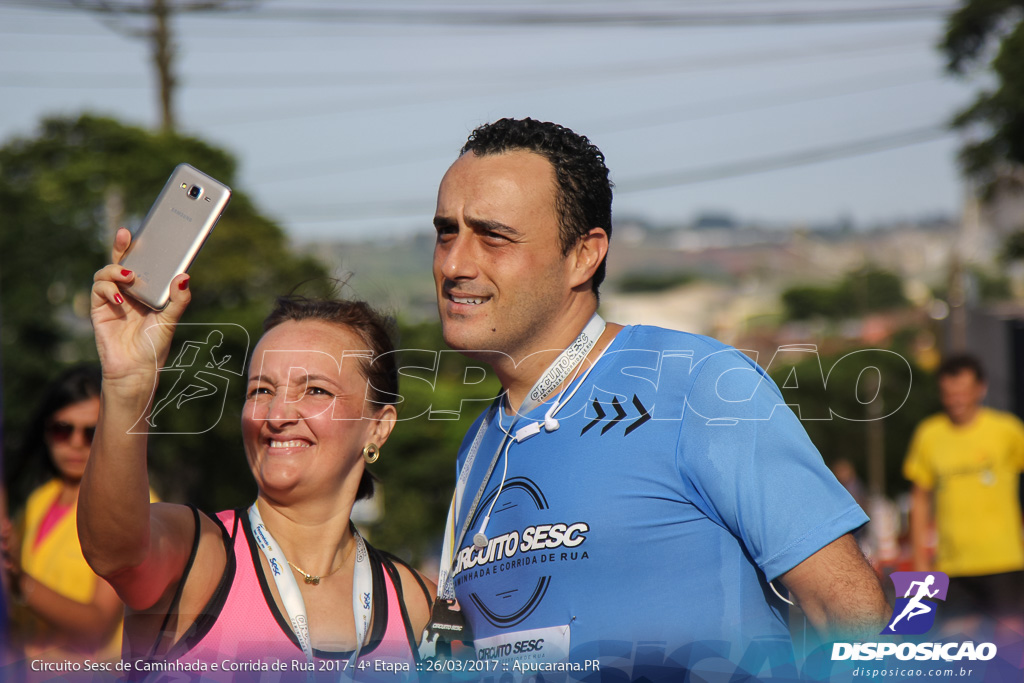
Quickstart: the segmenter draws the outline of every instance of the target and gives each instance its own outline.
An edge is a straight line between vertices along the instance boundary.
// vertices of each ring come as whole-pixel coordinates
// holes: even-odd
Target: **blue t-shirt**
[[[833,476],[773,382],[745,355],[710,338],[640,325],[620,331],[584,383],[556,415],[560,427],[511,445],[494,469],[456,557],[454,579],[456,595],[474,634],[478,658],[532,662],[601,660],[602,676],[613,667],[654,678],[711,656],[746,664],[753,672],[793,658],[784,605],[766,584],[868,519]],[[460,529],[504,433],[543,419],[554,397],[511,426],[514,418],[497,409],[481,442],[457,512],[456,530]],[[473,548],[473,537],[494,501],[484,550]],[[483,415],[465,438],[457,461],[460,472]]]

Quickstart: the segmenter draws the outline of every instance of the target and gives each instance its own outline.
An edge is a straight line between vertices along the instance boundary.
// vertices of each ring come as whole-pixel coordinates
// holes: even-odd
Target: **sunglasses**
[[[76,430],[82,430],[86,444],[91,445],[96,429],[95,425],[85,427],[76,425],[61,421],[57,421],[47,425],[47,435],[56,443],[63,443],[69,441]]]

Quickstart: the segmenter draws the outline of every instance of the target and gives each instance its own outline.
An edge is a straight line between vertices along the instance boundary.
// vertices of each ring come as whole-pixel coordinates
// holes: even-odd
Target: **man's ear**
[[[570,285],[575,288],[588,282],[593,278],[596,271],[607,255],[609,244],[608,233],[602,228],[592,228],[588,233],[578,240],[569,256],[572,260],[573,277]]]

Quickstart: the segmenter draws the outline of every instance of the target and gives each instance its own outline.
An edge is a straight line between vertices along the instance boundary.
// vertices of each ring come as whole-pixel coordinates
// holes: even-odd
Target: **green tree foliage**
[[[972,264],[965,269],[965,290],[969,302],[985,304],[1005,301],[1012,298],[1012,291],[1010,279],[1000,268],[986,268]],[[949,301],[949,290],[946,282],[931,289],[935,298]]]
[[[1000,167],[1024,165],[1024,21],[1024,0],[964,0],[959,9],[948,19],[946,36],[940,47],[946,55],[948,68],[952,73],[963,74],[980,64],[989,66],[995,78],[995,88],[983,91],[973,103],[955,118],[954,126],[964,128],[980,124],[989,132],[988,137],[968,144],[962,149],[961,160],[966,171],[988,185],[995,181]]]
[[[978,299],[983,302],[992,302],[1005,301],[1013,297],[1009,278],[1003,272],[986,270],[979,268],[972,268],[969,274],[973,281]]]
[[[11,141],[0,150],[0,206],[4,206],[0,235],[0,277],[6,456],[12,462],[28,414],[37,402],[43,387],[68,363],[97,358],[87,311],[93,273],[107,262],[112,233],[108,222],[112,204],[123,204],[121,224],[137,227],[176,163],[186,161],[231,185],[235,191],[230,205],[191,271],[193,300],[178,331],[168,364],[191,342],[200,344],[197,368],[209,358],[209,349],[201,346],[211,328],[225,332],[216,357],[233,356],[229,364],[236,372],[253,348],[275,295],[291,292],[300,282],[302,294],[337,294],[321,263],[292,251],[281,228],[258,212],[249,198],[235,186],[236,163],[229,154],[194,138],[148,132],[103,117],[47,119],[33,137]],[[398,424],[372,471],[378,476],[386,515],[369,529],[374,542],[417,562],[437,551],[455,479],[455,455],[464,432],[500,389],[485,365],[445,350],[438,323],[402,327],[399,362],[404,366]],[[209,511],[248,504],[255,497],[255,486],[244,457],[238,423],[245,392],[241,377],[231,376],[222,412],[211,411],[209,402],[191,401],[158,414],[158,424],[165,433],[150,436],[150,466],[154,485],[165,500],[192,502]],[[163,373],[157,401],[167,396],[173,377]],[[440,370],[431,371],[440,356]]]
[[[999,257],[1005,263],[1020,260],[1024,260],[1024,230],[1019,230],[1007,236],[1001,249]]]
[[[834,317],[840,310],[836,303],[833,288],[817,286],[794,286],[785,290],[781,296],[787,319],[796,320],[804,320],[819,317]]]
[[[384,516],[369,529],[374,543],[418,563],[439,551],[446,517],[455,483],[455,457],[464,434],[500,391],[500,384],[488,366],[446,349],[438,322],[403,327],[400,342],[399,366],[403,368],[400,389],[403,399],[399,407],[399,420],[378,461],[371,469],[380,479],[379,491],[383,497]]]
[[[13,140],[0,149],[0,206],[4,207],[0,232],[0,278],[6,455],[12,459],[27,416],[39,399],[41,389],[68,363],[96,358],[88,317],[88,296],[94,272],[108,262],[113,219],[130,228],[138,225],[176,164],[186,161],[234,187],[237,162],[227,153],[194,138],[170,134],[156,134],[106,118],[88,116],[46,119],[33,137]],[[326,282],[326,269],[313,259],[292,253],[280,226],[260,215],[247,195],[235,188],[232,202],[191,271],[194,298],[183,322],[214,324],[228,330],[219,354],[233,356],[237,370],[247,353],[246,332],[253,341],[275,295],[291,290],[298,282],[310,279]],[[165,498],[193,501],[208,509],[243,503],[254,491],[241,449],[237,419],[244,389],[239,378],[232,378],[222,416],[211,429],[210,407],[184,403],[181,410],[167,411],[165,430],[185,433],[151,436],[151,464],[155,485]],[[179,342],[184,342],[193,328],[184,327]]]
[[[867,425],[872,415],[869,405],[877,401],[875,415],[883,416],[886,492],[890,497],[907,489],[908,484],[902,475],[902,465],[914,428],[925,417],[939,409],[935,378],[918,368],[908,352],[861,350],[818,358],[814,357],[798,364],[770,368],[770,374],[779,386],[785,400],[798,414],[812,441],[829,465],[840,459],[849,460],[861,474],[868,471],[869,435]]]
[[[796,286],[789,288],[781,294],[787,320],[804,320],[814,318],[823,318],[835,320],[860,316],[867,313],[904,307],[908,303],[902,292],[902,282],[898,276],[888,271],[873,267],[866,267],[848,273],[834,286]]]
[[[694,274],[686,272],[645,272],[630,272],[619,279],[618,286],[619,291],[623,293],[634,293],[659,292],[693,282],[697,278]]]

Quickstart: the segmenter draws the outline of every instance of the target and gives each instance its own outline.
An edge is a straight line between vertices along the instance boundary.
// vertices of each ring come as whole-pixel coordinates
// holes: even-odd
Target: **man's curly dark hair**
[[[947,377],[958,375],[962,372],[967,371],[973,373],[977,381],[984,383],[986,380],[985,372],[982,364],[978,358],[972,355],[964,353],[959,353],[944,358],[937,370],[936,375],[939,379]]]
[[[612,186],[603,153],[584,136],[558,124],[538,121],[530,118],[519,119],[505,118],[477,127],[470,135],[460,154],[472,151],[477,157],[519,150],[530,151],[545,157],[553,167],[557,183],[556,206],[559,216],[560,243],[563,256],[568,254],[575,244],[594,227],[604,229],[610,241],[612,230],[611,210],[612,200]],[[606,267],[603,260],[592,278],[592,289],[595,294],[605,277]]]

